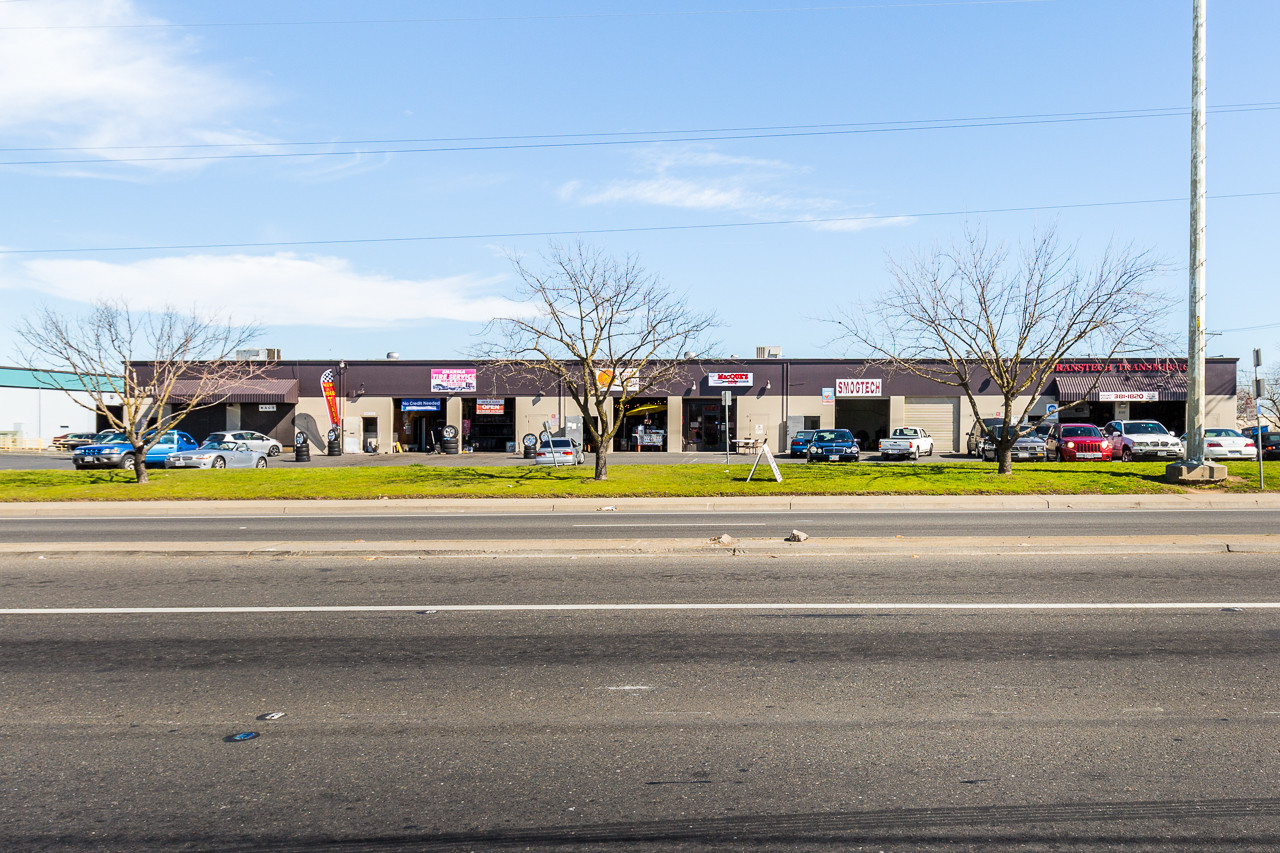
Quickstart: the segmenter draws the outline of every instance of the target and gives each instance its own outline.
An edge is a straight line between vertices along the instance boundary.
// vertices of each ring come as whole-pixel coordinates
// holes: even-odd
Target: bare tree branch
[[[543,258],[542,270],[530,267],[519,256],[510,256],[531,310],[529,314],[494,319],[485,329],[486,342],[475,348],[476,355],[512,372],[541,375],[553,384],[561,382],[582,414],[585,428],[596,447],[595,479],[607,479],[607,449],[622,421],[614,416],[614,408],[662,387],[683,375],[688,351],[702,351],[706,334],[720,323],[713,314],[694,311],[686,300],[641,266],[635,257],[614,258],[579,242],[568,245],[552,243]]]
[[[1170,342],[1154,322],[1173,302],[1148,287],[1148,282],[1168,267],[1147,251],[1109,246],[1093,267],[1081,265],[1076,247],[1062,245],[1053,227],[1035,232],[1015,257],[981,230],[967,229],[956,244],[888,262],[893,285],[867,305],[842,309],[829,319],[839,330],[833,342],[860,349],[885,367],[962,389],[979,424],[983,424],[973,386],[988,376],[1003,397],[1003,429],[994,437],[1001,473],[1012,473],[1011,447],[1025,432],[1020,430],[1063,358],[1087,354],[1108,361],[1136,354],[1168,351]],[[1021,412],[1014,413],[1017,399],[1028,398]]]
[[[19,323],[16,330],[25,347],[19,359],[31,370],[57,369],[74,374],[90,400],[88,404],[64,387],[72,401],[99,414],[132,445],[136,481],[143,484],[148,479],[143,461],[147,451],[190,412],[226,401],[226,387],[262,375],[265,363],[232,360],[233,354],[259,335],[259,326],[236,326],[232,322],[168,308],[158,313],[132,312],[123,301],[97,301],[86,315],[67,317],[46,305]],[[180,380],[186,383],[180,396],[174,394]]]

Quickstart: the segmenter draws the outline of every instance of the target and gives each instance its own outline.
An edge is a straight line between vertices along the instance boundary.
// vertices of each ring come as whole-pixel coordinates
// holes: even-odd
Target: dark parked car
[[[51,446],[57,449],[72,449],[94,443],[97,439],[98,433],[69,433],[54,437],[51,442]]]
[[[1083,423],[1055,424],[1045,439],[1046,451],[1049,459],[1053,461],[1112,461],[1112,447],[1099,428],[1091,424]]]
[[[860,448],[851,431],[844,429],[816,430],[807,449],[807,461],[859,461]]]
[[[78,448],[73,453],[73,463],[76,469],[97,468],[110,468],[133,469],[136,463],[135,452],[122,433],[112,431],[105,440]],[[163,465],[170,454],[196,449],[197,444],[189,434],[179,431],[168,431],[147,452],[143,463],[150,465]]]
[[[975,422],[968,435],[967,440],[966,448],[968,455],[976,457],[980,455],[982,442],[986,435],[981,427],[984,425],[989,429],[1003,423],[1003,418],[996,418],[985,418],[980,422]]]
[[[1262,448],[1262,456],[1264,460],[1271,460],[1280,459],[1280,433],[1263,433]]]
[[[789,451],[789,455],[794,458],[805,456],[808,447],[814,434],[815,430],[799,430],[790,441]]]

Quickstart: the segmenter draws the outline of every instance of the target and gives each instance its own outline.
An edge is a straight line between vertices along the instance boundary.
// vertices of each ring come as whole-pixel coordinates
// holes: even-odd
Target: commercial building
[[[84,389],[83,383],[74,373],[55,371],[36,371],[15,367],[0,367],[0,447],[19,449],[39,449],[48,447],[54,437],[71,432],[95,432],[106,428],[105,419],[94,412],[92,398]]]
[[[322,375],[332,371],[346,450],[422,451],[437,445],[446,424],[458,429],[463,445],[479,453],[511,453],[527,435],[539,433],[546,424],[577,437],[584,433],[581,413],[558,385],[541,374],[521,373],[485,361],[388,359],[361,361],[273,361],[263,377],[223,391],[225,402],[192,415],[183,426],[199,438],[213,430],[243,428],[266,432],[289,446],[299,430],[321,445],[331,421],[322,389]],[[932,434],[940,452],[960,451],[975,416],[961,389],[890,368],[881,362],[852,359],[791,359],[767,358],[689,362],[679,379],[609,412],[609,419],[624,419],[613,448],[619,451],[679,453],[724,450],[725,444],[767,442],[777,449],[798,429],[848,428],[867,445],[903,425],[922,426]],[[1037,420],[1067,405],[1060,417],[1102,424],[1114,419],[1155,418],[1177,433],[1185,426],[1186,361],[1151,357],[1110,362],[1083,358],[1062,363],[1030,411]],[[1235,427],[1236,359],[1214,358],[1207,363],[1207,425]],[[1003,402],[993,382],[980,378],[973,387],[981,417],[1000,416]]]

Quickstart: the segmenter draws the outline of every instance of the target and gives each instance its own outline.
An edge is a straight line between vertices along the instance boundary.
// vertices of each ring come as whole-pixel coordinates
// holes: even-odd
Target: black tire
[[[120,461],[119,468],[123,470],[135,470],[136,462],[136,457],[132,454],[125,454]]]
[[[211,468],[218,469],[222,469],[226,467],[226,463],[224,458],[219,456],[214,459],[211,464]]]
[[[260,469],[264,469],[268,467],[266,458],[260,458],[255,462],[255,467]]]
[[[281,450],[280,446],[272,445],[268,451],[268,455],[272,457],[278,456]],[[265,467],[264,465],[259,467]]]
[[[442,437],[446,443],[450,440],[458,439],[458,427],[451,425],[446,425],[441,432]]]
[[[1122,451],[1121,456],[1121,460],[1124,462],[1133,462],[1133,453],[1131,448],[1125,447]]]

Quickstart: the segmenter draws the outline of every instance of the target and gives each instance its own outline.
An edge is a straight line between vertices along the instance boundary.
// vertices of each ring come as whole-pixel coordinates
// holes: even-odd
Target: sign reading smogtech
[[[836,379],[836,397],[882,397],[882,378],[874,379]]]
[[[447,369],[431,369],[430,374],[432,392],[475,392],[477,388],[476,369],[449,368]]]
[[[750,386],[754,385],[752,373],[741,373],[713,372],[708,375],[708,384],[712,387],[735,387]]]

